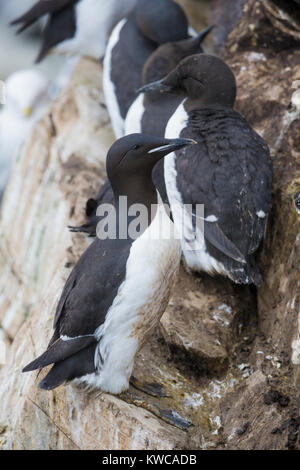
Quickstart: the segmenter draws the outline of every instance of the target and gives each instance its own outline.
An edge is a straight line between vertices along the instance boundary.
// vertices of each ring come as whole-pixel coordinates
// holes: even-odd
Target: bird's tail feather
[[[47,390],[51,390],[59,386],[76,378],[79,378],[85,375],[95,372],[94,359],[96,343],[94,343],[70,357],[63,361],[59,362],[54,365],[46,376],[42,379],[38,385],[40,389]]]
[[[88,335],[70,339],[64,340],[60,338],[56,341],[39,357],[26,366],[23,370],[23,372],[27,372],[42,368],[51,364],[63,361],[69,357],[82,350],[86,348],[91,344],[96,342],[96,338],[92,335]]]
[[[65,8],[66,6],[73,5],[77,0],[62,0],[58,7],[57,2],[51,1],[40,0],[31,8],[22,15],[9,23],[12,25],[23,24],[17,32],[19,33],[26,29],[43,16],[47,14],[52,14],[61,9]]]
[[[244,256],[238,248],[225,234],[221,229],[217,223],[213,222],[214,223],[205,222],[204,228],[205,232],[205,237],[209,242],[212,245],[216,248],[222,253],[234,260],[240,263],[247,264]]]
[[[16,33],[20,33],[26,29],[39,19],[39,18],[48,13],[51,13],[51,8],[49,9],[51,2],[39,1],[39,2],[35,4],[35,5],[22,15],[9,23],[12,25],[22,24],[22,25]]]
[[[94,216],[93,216],[84,224],[80,226],[68,226],[70,232],[75,233],[86,233],[91,237],[95,237],[96,235],[97,229],[97,225],[100,221],[100,217]]]
[[[228,260],[226,267],[229,276],[235,283],[242,284],[249,284],[253,283],[256,287],[260,287],[262,283],[262,277],[259,269],[252,260],[248,260],[246,265],[242,264],[238,266],[238,265],[230,260]]]

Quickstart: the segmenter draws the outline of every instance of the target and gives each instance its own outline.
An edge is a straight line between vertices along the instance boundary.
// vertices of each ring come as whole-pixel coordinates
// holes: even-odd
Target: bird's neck
[[[223,108],[221,109],[227,108],[232,110],[233,108],[226,103],[215,102],[211,99],[198,98],[187,97],[184,101],[184,107],[187,112],[187,113],[204,108],[217,109]]]
[[[148,181],[134,179],[131,183],[128,180],[126,184],[126,190],[118,187],[118,190],[114,190],[116,208],[117,226],[117,233],[124,232],[124,227],[129,227],[138,216],[142,221],[141,225],[146,229],[152,222],[156,214],[158,205],[161,201],[158,193],[151,179],[147,180]],[[121,226],[123,230],[119,230]]]
[[[142,204],[148,207],[148,205],[153,203],[157,203],[157,192],[153,182],[150,174],[148,178],[137,178],[136,175],[128,176],[123,178],[123,181],[118,181],[118,188],[112,183],[116,204],[118,203],[118,198],[122,196],[126,197],[128,201],[128,204]]]

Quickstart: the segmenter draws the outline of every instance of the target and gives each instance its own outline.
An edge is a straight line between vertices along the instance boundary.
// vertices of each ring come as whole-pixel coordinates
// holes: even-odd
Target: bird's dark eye
[[[140,147],[140,145],[136,145],[132,148],[135,150],[139,149]]]

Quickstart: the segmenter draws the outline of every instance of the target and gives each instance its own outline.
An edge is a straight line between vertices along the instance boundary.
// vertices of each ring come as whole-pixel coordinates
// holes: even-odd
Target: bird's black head
[[[233,107],[236,95],[236,83],[234,74],[226,63],[218,57],[208,54],[196,54],[188,57],[182,60],[178,66],[162,79],[142,87],[139,91],[144,92],[159,91],[162,93],[170,93],[183,96],[202,105],[219,105],[227,107]]]
[[[152,186],[152,172],[153,168],[159,160],[171,152],[175,151],[188,145],[197,143],[190,139],[169,139],[159,138],[142,134],[131,134],[116,141],[109,150],[107,157],[107,174],[116,195],[124,194],[125,195],[137,193],[140,189],[148,186]]]
[[[157,45],[172,41],[178,41],[188,37],[188,21],[184,12],[180,6],[172,0],[138,0],[137,5],[135,10],[137,23],[139,28],[145,36]]]
[[[202,43],[206,37],[213,28],[213,25],[203,30],[195,37],[173,42],[169,42],[161,45],[153,52],[145,64],[143,70],[143,75],[142,80],[143,84],[151,83],[164,77],[170,72],[185,58],[191,55],[199,53],[203,53]]]

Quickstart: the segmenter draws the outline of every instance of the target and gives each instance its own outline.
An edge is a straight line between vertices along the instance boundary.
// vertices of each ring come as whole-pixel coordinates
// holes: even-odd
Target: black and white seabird
[[[76,379],[81,382],[110,393],[118,394],[127,389],[132,371],[135,354],[155,327],[167,305],[171,289],[177,273],[181,252],[180,241],[176,235],[174,225],[168,215],[151,178],[153,166],[168,153],[197,142],[187,139],[175,139],[171,140],[138,134],[133,134],[116,141],[109,151],[107,158],[107,173],[114,191],[117,213],[116,222],[116,238],[96,239],[84,253],[71,273],[66,283],[56,311],[54,323],[54,334],[45,353],[24,368],[24,372],[30,371],[54,364],[47,376],[40,382],[39,388],[50,390],[66,382]],[[126,236],[134,217],[134,212],[140,210],[141,204],[148,212],[137,238]],[[127,197],[128,212],[124,223],[124,210],[118,215],[118,208],[122,197]]]
[[[168,121],[183,99],[176,95],[163,95],[159,92],[151,93],[140,93],[130,107],[125,120],[125,135],[138,132],[159,137],[163,137],[165,133],[165,129]],[[184,58],[198,52],[203,52],[201,45],[207,35],[212,30],[213,26],[206,28],[194,37],[179,41],[164,44],[160,46],[154,51],[146,62],[143,68],[142,81],[143,85],[162,78],[175,68],[178,63]],[[86,215],[88,219],[86,223],[79,227],[69,227],[73,231],[78,232],[82,231],[90,236],[96,236],[97,223],[101,220],[96,215],[97,208],[99,204],[107,203],[112,204],[114,200],[113,191],[108,180],[102,187],[95,199],[89,199],[86,206]],[[162,159],[155,167],[153,171],[153,178],[155,185],[159,191],[164,202],[168,203],[164,180],[163,161]]]
[[[167,123],[183,99],[175,94],[165,94],[154,92],[145,93],[141,92],[130,107],[125,120],[125,135],[132,133],[140,132],[160,137],[164,136]],[[209,26],[194,37],[179,41],[166,43],[157,48],[151,55],[143,67],[142,80],[142,84],[144,85],[163,78],[170,72],[186,57],[199,53],[203,53],[202,43],[214,26]]]
[[[183,99],[175,94],[165,94],[154,92],[145,93],[141,92],[130,107],[125,120],[125,135],[137,132],[164,137],[166,126],[169,120]],[[184,58],[197,53],[203,53],[202,43],[214,26],[209,26],[199,33],[197,36],[180,41],[164,44],[154,51],[144,66],[142,78],[143,85],[161,79],[174,69]],[[162,159],[155,167],[153,171],[153,180],[165,203],[168,202],[163,170],[164,164]],[[100,196],[103,198],[103,191]]]
[[[129,108],[136,97],[136,93],[142,84],[142,72],[144,64],[157,47],[165,43],[183,40],[188,37],[189,30],[187,17],[181,7],[172,0],[138,0],[136,7],[127,18],[122,19],[115,27],[110,36],[106,50],[103,65],[103,88],[105,99],[115,135],[118,138],[124,135],[124,121]]]
[[[54,47],[58,53],[77,55],[85,55],[98,59],[104,56],[107,37],[111,29],[120,19],[128,14],[134,7],[137,0],[39,0],[30,10],[10,23],[13,25],[20,25],[18,33],[23,31],[42,17],[48,15],[48,21],[43,33],[43,43],[36,62],[40,62]]]
[[[198,54],[185,59],[163,79],[148,85],[141,89],[146,92],[174,93],[184,99],[169,121],[165,133],[166,138],[191,138],[199,142],[197,146],[173,152],[164,160],[164,175],[168,198],[176,226],[182,223],[182,204],[191,204],[193,208],[184,219],[185,235],[182,240],[182,247],[187,266],[193,271],[203,271],[227,276],[237,283],[253,283],[258,285],[262,282],[255,258],[255,254],[261,243],[264,236],[271,199],[272,167],[268,146],[240,114],[233,109],[236,95],[236,83],[234,75],[226,63],[219,58],[208,54]],[[195,208],[197,204],[204,204],[204,240],[201,231],[196,229],[197,237],[192,249],[189,241],[193,239],[196,222]]]

